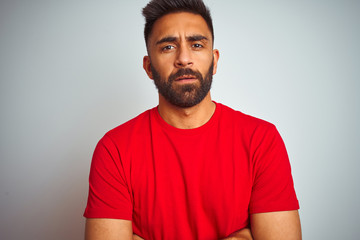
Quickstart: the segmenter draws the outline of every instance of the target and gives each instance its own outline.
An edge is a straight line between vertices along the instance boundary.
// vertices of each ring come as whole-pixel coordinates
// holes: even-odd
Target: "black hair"
[[[165,15],[170,13],[181,12],[188,12],[200,15],[205,20],[212,35],[212,39],[214,40],[214,33],[211,15],[209,9],[205,5],[202,0],[152,0],[143,8],[142,13],[146,21],[144,30],[144,34],[146,45],[148,44],[148,40],[153,28],[154,23],[160,18]]]

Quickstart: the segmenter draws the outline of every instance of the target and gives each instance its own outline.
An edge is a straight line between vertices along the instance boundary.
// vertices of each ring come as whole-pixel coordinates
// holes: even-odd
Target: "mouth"
[[[176,82],[182,83],[186,83],[195,81],[198,79],[194,76],[192,75],[185,75],[181,76],[175,79]]]

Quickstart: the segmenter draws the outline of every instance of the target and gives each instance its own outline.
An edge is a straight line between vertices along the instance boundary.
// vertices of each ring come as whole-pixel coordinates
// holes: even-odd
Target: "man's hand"
[[[238,231],[233,233],[227,237],[222,239],[223,240],[253,240],[251,232],[249,228],[244,228]]]

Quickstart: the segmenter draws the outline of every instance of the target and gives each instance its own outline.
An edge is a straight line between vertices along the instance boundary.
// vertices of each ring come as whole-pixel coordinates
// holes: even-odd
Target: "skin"
[[[214,64],[213,75],[216,73],[219,56],[219,51],[213,48],[213,42],[209,28],[203,18],[199,15],[184,12],[168,14],[157,20],[148,41],[148,52],[149,56],[145,56],[143,60],[143,67],[150,79],[153,79],[153,73],[150,66],[150,62],[164,80],[182,68],[190,68],[200,72],[204,77],[212,63]],[[240,229],[240,230],[223,239],[252,240],[250,239],[269,240],[301,240],[301,229],[298,211],[284,211],[282,212],[276,212],[252,214],[250,217],[251,228]],[[175,106],[170,103],[159,93],[159,105],[158,110],[163,119],[169,124],[177,128],[184,129],[189,129],[199,127],[206,123],[214,113],[216,105],[211,100],[210,91],[203,100],[198,104],[192,107],[186,108],[182,108]],[[109,219],[87,219],[86,224],[86,240],[141,240],[141,237],[133,234],[131,221],[127,220]],[[174,84],[197,84],[197,80],[190,77],[174,82]]]
[[[132,222],[128,220],[115,219],[93,218],[86,219],[85,234],[85,239],[88,240],[131,240],[133,237]]]
[[[254,239],[269,240],[302,240],[301,227],[300,220],[298,210],[288,211],[275,212],[252,214],[250,217],[251,227],[251,231]]]
[[[181,13],[175,13],[166,15],[156,21],[148,42],[148,50],[149,56],[145,56],[143,60],[143,66],[150,79],[153,79],[153,74],[150,65],[150,61],[153,66],[163,78],[167,79],[170,75],[175,73],[181,68],[190,68],[201,73],[204,78],[212,62],[214,64],[213,75],[216,73],[219,56],[219,51],[213,48],[213,43],[211,33],[205,21],[201,16],[190,13],[183,12]],[[181,108],[171,104],[159,93],[159,113],[166,122],[175,127],[182,129],[196,128],[206,123],[211,117],[215,110],[215,104],[213,103],[209,92],[203,100],[198,105],[188,108]],[[197,80],[191,79],[184,80],[175,82],[174,84],[181,84],[196,83]],[[204,39],[197,40],[200,37]]]

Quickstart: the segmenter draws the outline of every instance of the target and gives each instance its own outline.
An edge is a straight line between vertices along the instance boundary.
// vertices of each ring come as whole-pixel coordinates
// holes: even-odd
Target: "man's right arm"
[[[119,152],[119,147],[108,133],[99,142],[95,149],[91,165],[89,181],[89,193],[88,200],[84,215],[86,217],[85,236],[85,240],[133,240],[133,233],[131,217],[133,211],[131,191],[129,187],[129,170],[121,160]]]
[[[116,219],[94,218],[86,218],[85,236],[85,240],[132,240],[133,238],[132,222],[129,220]]]

